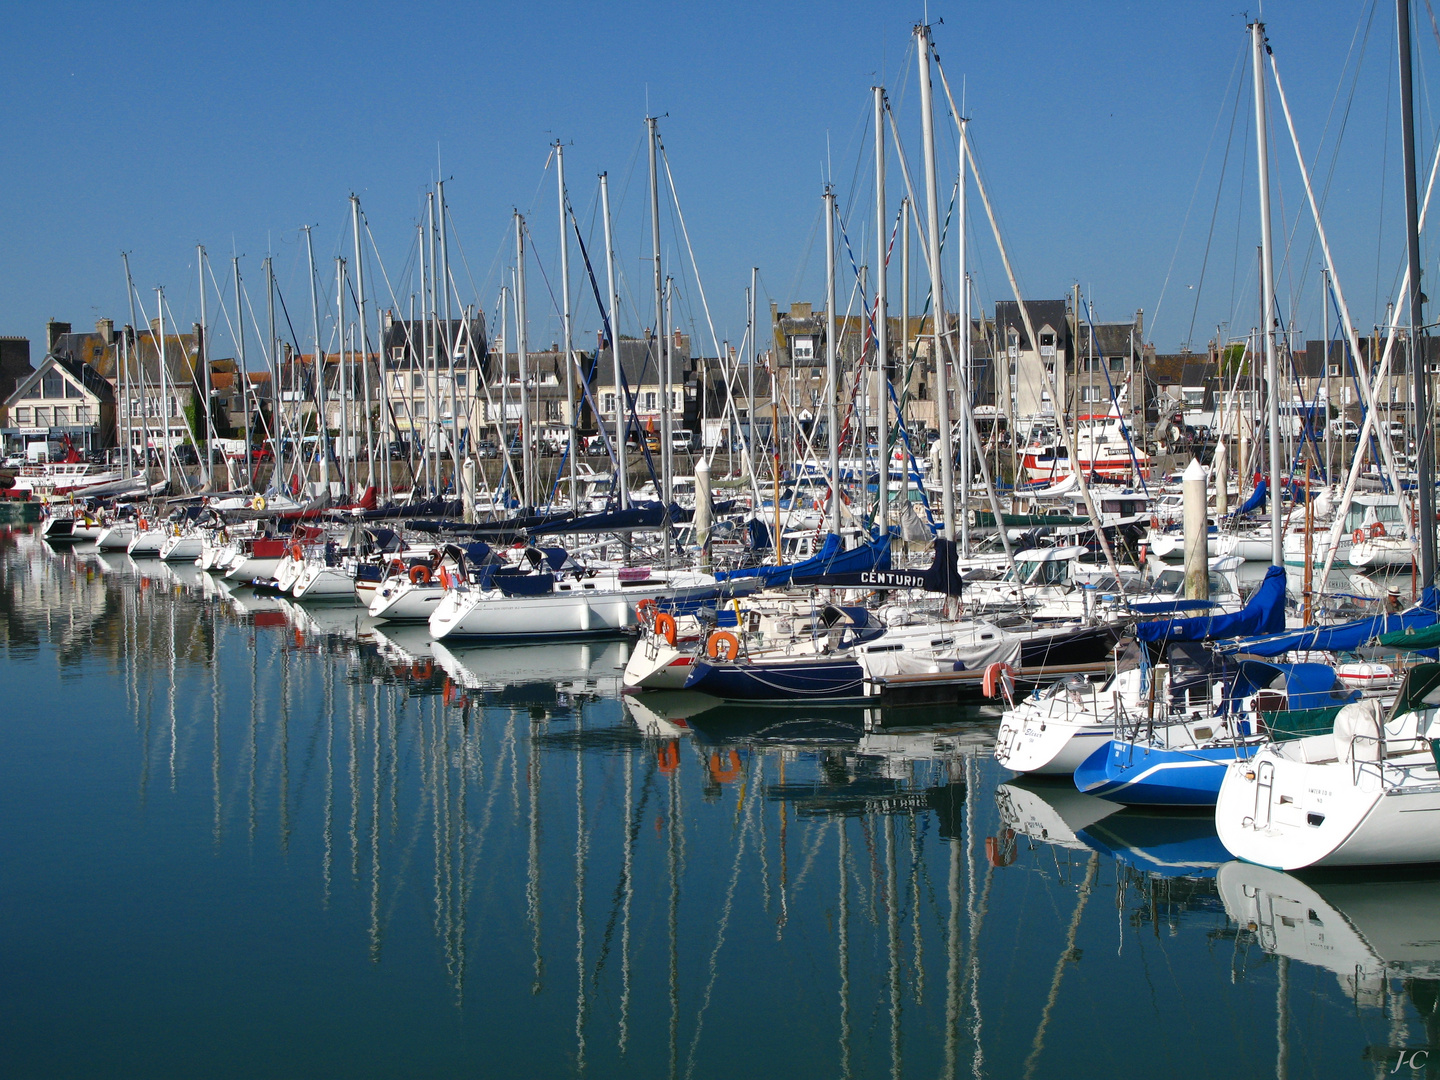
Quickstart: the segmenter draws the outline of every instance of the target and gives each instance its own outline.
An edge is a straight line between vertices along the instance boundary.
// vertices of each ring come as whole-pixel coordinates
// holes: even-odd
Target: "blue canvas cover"
[[[1234,513],[1239,514],[1245,514],[1257,509],[1264,509],[1268,484],[1267,479],[1262,479],[1258,483],[1250,496]]]
[[[888,538],[873,541],[849,551],[843,549],[841,536],[828,532],[819,552],[809,558],[793,564],[769,565],[742,568],[716,575],[718,580],[756,579],[765,586],[782,585],[791,582],[810,582],[823,576],[839,573],[850,573],[889,566],[890,547]]]
[[[1387,633],[1427,627],[1435,624],[1440,617],[1440,589],[1429,587],[1424,589],[1416,605],[1401,613],[1370,617],[1330,626],[1319,626],[1243,639],[1226,645],[1225,649],[1240,651],[1259,656],[1277,656],[1293,650],[1352,651]]]
[[[1347,688],[1340,683],[1332,666],[1316,663],[1280,664],[1264,661],[1245,660],[1240,662],[1237,674],[1230,688],[1230,700],[1233,704],[1263,688],[1283,689],[1287,699],[1286,709],[1290,711],[1335,707],[1359,700],[1362,696],[1359,690]]]
[[[1267,571],[1265,578],[1241,610],[1234,613],[1140,622],[1134,627],[1138,641],[1155,643],[1204,640],[1262,634],[1273,634],[1283,630],[1286,577],[1284,568],[1272,566]]]

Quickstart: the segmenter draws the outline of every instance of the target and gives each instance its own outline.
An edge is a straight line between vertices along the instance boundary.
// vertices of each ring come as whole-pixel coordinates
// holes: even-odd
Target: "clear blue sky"
[[[126,249],[147,305],[162,282],[178,321],[198,318],[194,243],[205,242],[223,282],[236,252],[256,309],[263,311],[260,261],[269,250],[303,344],[310,335],[301,223],[313,223],[323,295],[334,298],[333,255],[350,251],[348,193],[360,195],[385,266],[403,296],[423,191],[443,166],[458,242],[451,261],[463,295],[491,311],[513,260],[512,207],[530,218],[537,258],[529,270],[532,344],[559,337],[543,273],[556,285],[556,210],[548,144],[564,139],[572,199],[599,256],[596,173],[609,170],[624,288],[621,332],[649,326],[643,116],[663,113],[662,131],[719,335],[739,341],[750,265],[761,268],[761,305],[824,298],[819,209],[823,177],[832,176],[858,259],[874,263],[870,85],[888,86],[918,185],[919,119],[911,30],[924,8],[854,2],[710,5],[648,3],[19,5],[5,17],[11,43],[0,123],[6,168],[0,192],[0,331],[41,341],[47,317],[89,326],[102,315],[128,321],[119,252]],[[1078,281],[1106,320],[1144,309],[1161,351],[1255,322],[1255,162],[1243,15],[1236,4],[930,2],[939,54],[965,109],[1025,294],[1057,298]],[[1403,252],[1393,3],[1267,2],[1263,10],[1307,157],[1329,193],[1325,218],[1348,298],[1363,332],[1382,316]],[[1272,90],[1277,242],[1293,250],[1278,290],[1301,330],[1319,336],[1318,261],[1292,150]],[[1416,0],[1422,158],[1432,153],[1437,38],[1423,0]],[[978,201],[972,197],[970,259],[985,308],[1010,295]],[[708,354],[708,330],[669,211],[662,227],[668,265],[681,283],[680,316]],[[955,128],[941,118],[942,188],[954,182]],[[577,325],[590,343],[599,322],[593,301],[579,299]],[[903,182],[892,152],[889,194],[896,207]],[[215,348],[229,348],[221,321]]]

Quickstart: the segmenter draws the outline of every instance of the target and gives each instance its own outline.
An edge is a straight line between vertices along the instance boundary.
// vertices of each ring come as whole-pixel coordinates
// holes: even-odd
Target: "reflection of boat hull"
[[[1216,834],[1213,820],[1207,815],[1160,813],[1149,811],[1124,810],[1080,829],[1079,836],[1088,846],[1136,868],[1168,877],[1212,876],[1230,857]]]
[[[1019,780],[1008,782],[997,787],[997,802],[1004,824],[1015,832],[1041,842],[1076,849],[1085,849],[1087,845],[1079,838],[1078,833],[1101,819],[1120,812],[1117,804],[1080,793],[1071,783],[1050,783]]]
[[[1440,978],[1440,940],[1434,932],[1435,911],[1440,905],[1440,881],[1431,876],[1422,879],[1361,881],[1301,880],[1282,872],[1243,862],[1229,862],[1220,868],[1216,882],[1228,916],[1242,926],[1252,927],[1264,950],[1334,972],[1350,994],[1362,993],[1376,1005],[1383,999],[1385,978],[1394,975],[1430,979]]]

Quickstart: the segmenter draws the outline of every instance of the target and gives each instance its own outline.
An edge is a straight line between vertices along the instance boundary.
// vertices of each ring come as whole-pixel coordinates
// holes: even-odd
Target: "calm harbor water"
[[[1396,1057],[1440,1042],[1440,880],[1297,879],[1227,861],[1206,818],[1112,813],[1063,785],[1015,785],[989,754],[995,717],[931,708],[877,716],[858,710],[705,709],[681,695],[632,703],[618,693],[625,643],[446,650],[415,631],[368,624],[356,609],[311,608],[225,592],[198,570],[49,547],[29,532],[0,532],[0,971],[0,1074],[9,1077],[179,1076],[814,1077],[1413,1076],[1440,1076],[1440,1057]]]

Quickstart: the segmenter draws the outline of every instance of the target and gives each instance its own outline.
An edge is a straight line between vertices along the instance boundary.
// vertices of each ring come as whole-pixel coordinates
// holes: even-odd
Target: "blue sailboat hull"
[[[1122,740],[1111,740],[1096,749],[1075,771],[1074,780],[1079,791],[1128,805],[1171,806],[1215,806],[1228,763],[1250,756],[1253,748],[1228,746],[1199,749],[1168,750]]]
[[[813,660],[778,662],[729,662],[700,659],[694,663],[683,688],[730,701],[773,702],[816,700],[837,701],[863,699],[863,673],[859,662],[852,659],[817,658]]]

